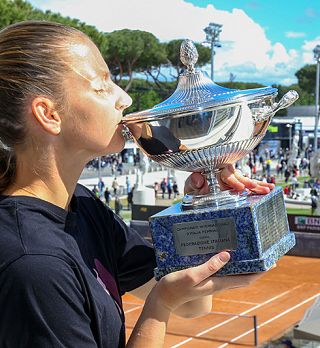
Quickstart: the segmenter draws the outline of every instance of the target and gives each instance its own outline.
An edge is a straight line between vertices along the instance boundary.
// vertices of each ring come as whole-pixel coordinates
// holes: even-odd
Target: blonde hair
[[[16,158],[14,149],[15,145],[23,144],[26,138],[26,130],[23,112],[27,102],[31,98],[41,95],[49,97],[54,101],[59,101],[59,105],[63,105],[64,92],[60,85],[64,74],[68,69],[66,47],[73,40],[86,35],[76,29],[58,23],[43,21],[26,21],[11,25],[0,31],[0,193],[4,191],[14,179],[16,171]]]

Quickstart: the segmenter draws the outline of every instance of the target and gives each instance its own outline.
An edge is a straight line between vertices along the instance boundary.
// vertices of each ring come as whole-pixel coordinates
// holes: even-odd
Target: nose
[[[132,98],[123,90],[119,87],[119,97],[116,102],[116,104],[115,106],[117,110],[122,111],[131,106],[132,102]]]

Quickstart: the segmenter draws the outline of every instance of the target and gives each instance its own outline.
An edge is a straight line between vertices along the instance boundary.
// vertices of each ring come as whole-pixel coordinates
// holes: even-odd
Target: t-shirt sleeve
[[[155,255],[153,246],[149,242],[139,235],[139,233],[125,224],[117,215],[114,215],[115,221],[114,228],[116,243],[118,274],[121,294],[134,289],[144,284],[148,281],[153,278],[156,265]]]
[[[0,284],[1,290],[6,296],[0,296],[0,306],[1,310],[0,321],[0,347],[30,347],[34,348],[53,347],[62,347],[93,348],[97,347],[90,325],[87,304],[80,280],[76,270],[64,261],[54,256],[38,255],[25,255],[14,262],[0,273]]]

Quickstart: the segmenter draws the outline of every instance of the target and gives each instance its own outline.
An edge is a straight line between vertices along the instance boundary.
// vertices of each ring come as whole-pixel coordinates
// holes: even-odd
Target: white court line
[[[142,304],[135,302],[125,301],[121,302],[124,304],[133,305],[138,305],[142,306],[145,304],[141,303]]]
[[[268,320],[264,322],[257,326],[257,329],[264,326],[277,319],[288,313],[297,308],[310,301],[320,295],[320,293],[317,294],[312,296],[287,310]],[[232,343],[245,336],[254,331],[254,329],[252,329],[230,340],[230,342],[224,344],[217,347],[218,348],[224,348],[232,342]]]
[[[237,319],[239,316],[244,315],[273,301],[283,296],[284,296],[298,288],[303,287],[301,286],[306,285],[303,283],[299,285],[282,293],[269,299],[268,300],[253,307],[235,316],[207,329],[195,335],[195,337],[200,337],[205,334],[228,323],[232,321]],[[186,343],[190,342],[193,338],[194,337],[189,337],[189,338],[173,346],[170,347],[172,348],[176,348],[181,346]]]
[[[222,299],[218,298],[220,299],[215,299],[215,301],[221,301],[226,302],[239,303],[244,304],[255,305],[259,304],[257,302],[253,302],[241,301],[234,300]]]
[[[140,306],[137,306],[128,310],[124,311],[124,314],[127,314],[134,311],[138,309],[141,309],[142,305],[138,305]]]

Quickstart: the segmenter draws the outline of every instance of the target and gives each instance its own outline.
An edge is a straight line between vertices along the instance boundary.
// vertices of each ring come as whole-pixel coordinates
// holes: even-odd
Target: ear
[[[37,97],[32,100],[32,112],[36,119],[39,125],[47,132],[55,136],[60,134],[61,130],[61,119],[59,113],[55,110],[53,102],[49,98],[43,97]]]

